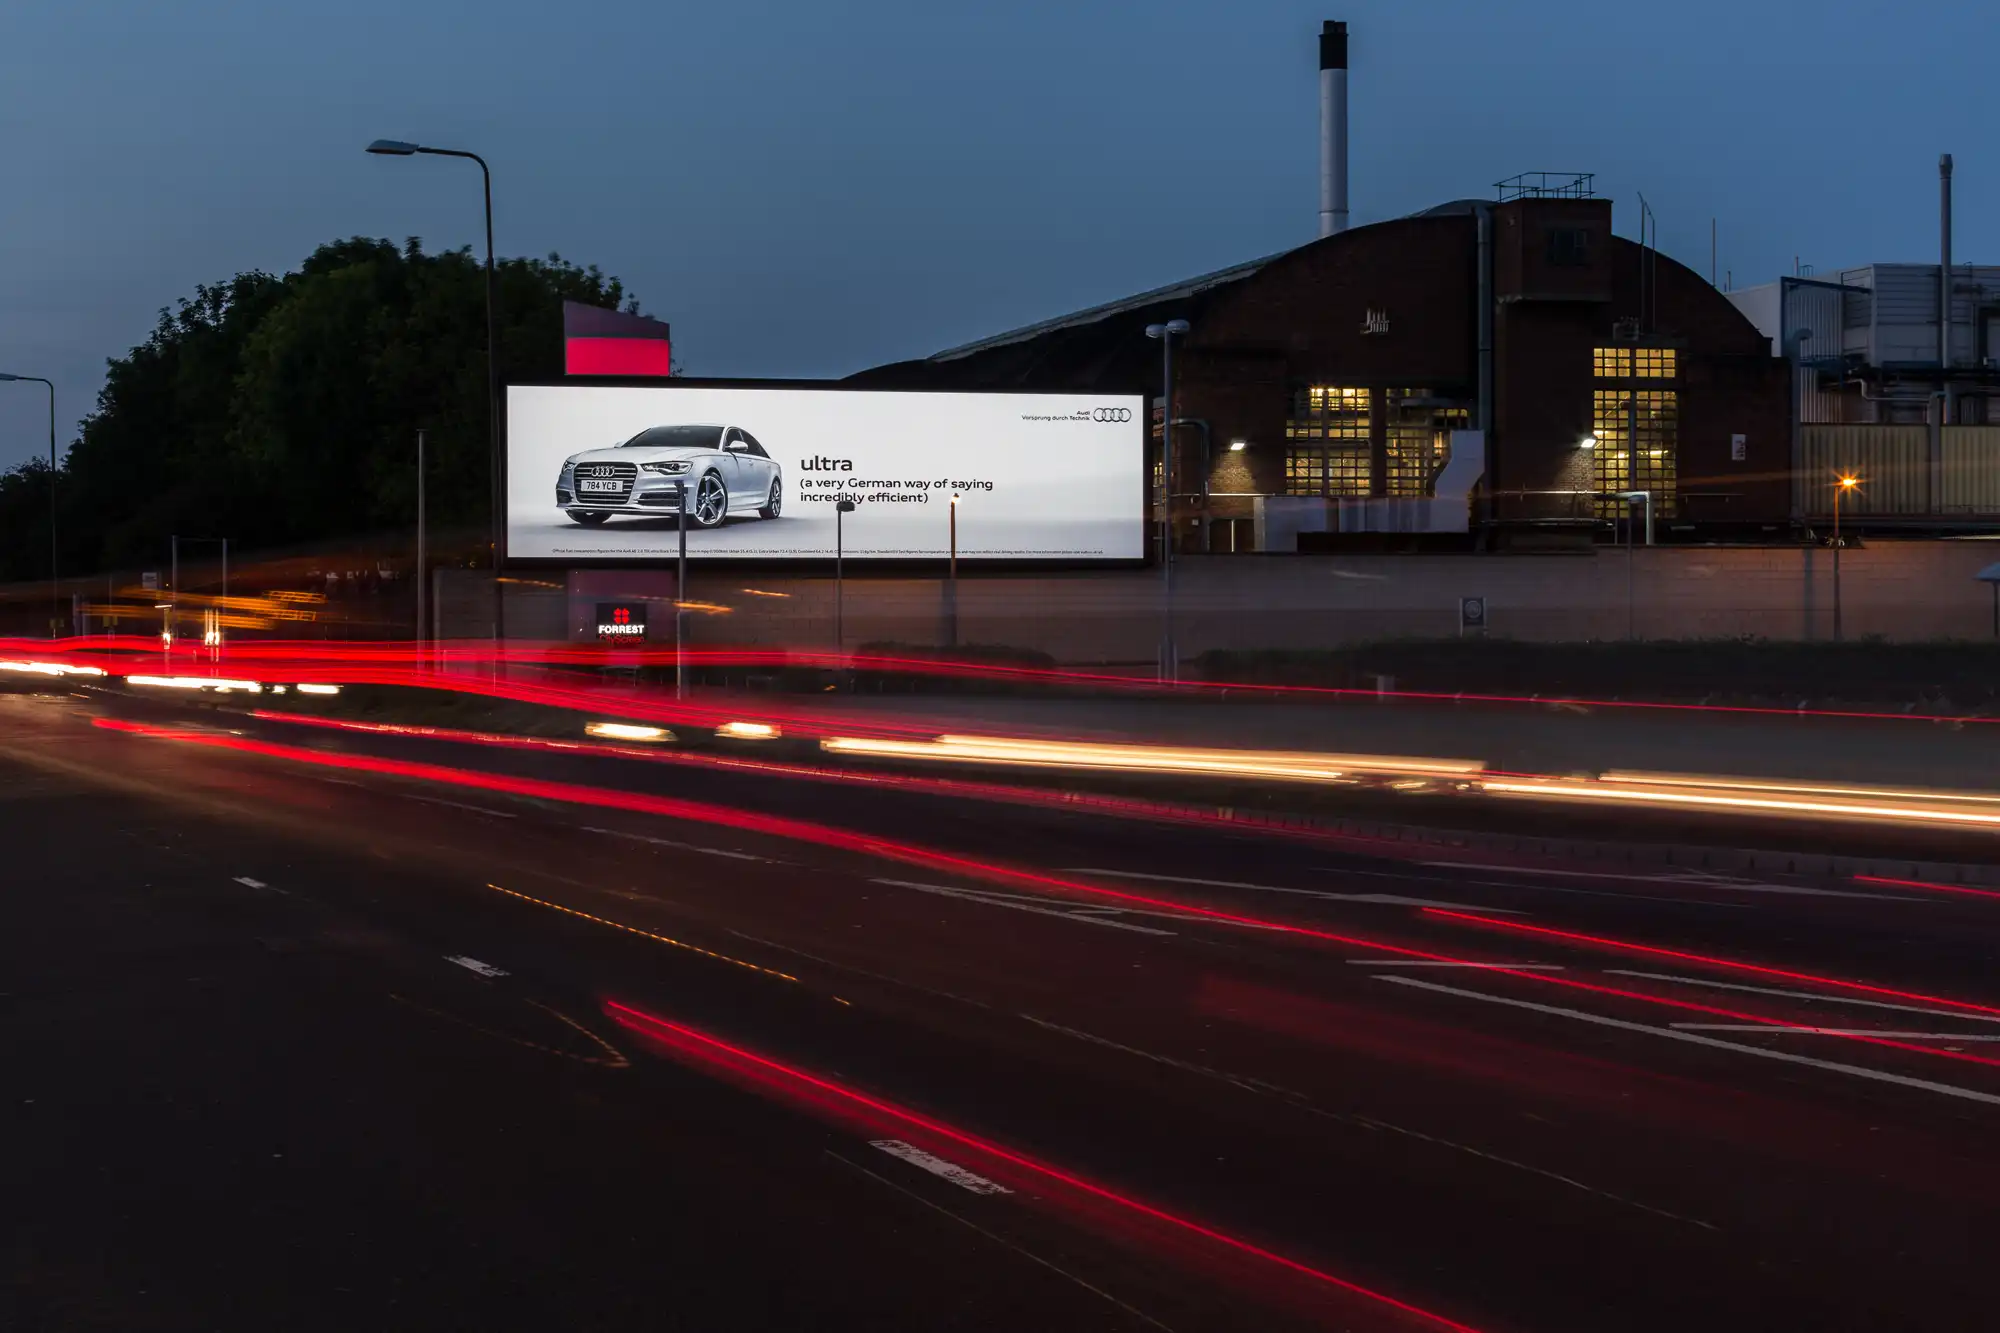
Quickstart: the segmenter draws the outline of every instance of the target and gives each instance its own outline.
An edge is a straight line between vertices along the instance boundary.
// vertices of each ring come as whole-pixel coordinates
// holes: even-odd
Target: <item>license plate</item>
[[[581,492],[590,493],[620,493],[623,489],[623,482],[617,479],[579,479],[578,488]]]

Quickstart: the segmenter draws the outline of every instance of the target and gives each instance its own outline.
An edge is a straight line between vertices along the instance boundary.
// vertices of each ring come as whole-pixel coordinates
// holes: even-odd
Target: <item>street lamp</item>
[[[853,500],[843,498],[836,503],[836,654],[844,654],[844,595],[843,572],[844,538],[843,524],[845,514],[855,511],[856,505]]]
[[[55,388],[51,381],[42,377],[0,373],[0,382],[40,382],[48,389],[49,412],[51,555],[50,583],[51,601],[51,633],[54,638],[61,618],[58,576],[57,511],[57,466]]]
[[[470,151],[433,147],[398,140],[378,139],[368,145],[366,151],[373,155],[404,157],[421,154],[465,159],[476,163],[482,172],[486,248],[485,283],[492,542],[494,577],[494,621],[496,672],[498,668],[498,645],[504,638],[504,602],[500,576],[500,554],[504,540],[504,506],[500,423],[501,401],[497,322],[497,281],[493,242],[490,169],[483,157]]]
[[[1842,611],[1840,504],[1842,497],[1860,485],[1860,478],[1844,474],[1839,476],[1833,499],[1833,578],[1834,586],[1833,631],[1835,642],[1841,641],[1843,632]]]
[[[947,646],[954,651],[958,646],[958,603],[956,578],[957,560],[957,519],[959,495],[955,493],[949,497],[949,557],[946,593],[947,625]]]
[[[1173,530],[1172,496],[1173,472],[1172,428],[1173,420],[1172,342],[1174,337],[1188,335],[1191,326],[1186,319],[1175,319],[1162,324],[1147,325],[1146,337],[1161,341],[1163,351],[1162,476],[1162,529],[1161,552],[1163,603],[1163,630],[1160,648],[1159,679],[1170,684],[1177,678],[1178,656],[1174,641]]]

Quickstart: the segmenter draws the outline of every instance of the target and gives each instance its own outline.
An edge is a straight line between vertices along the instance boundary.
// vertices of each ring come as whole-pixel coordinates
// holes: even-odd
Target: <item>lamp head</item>
[[[407,142],[387,139],[378,139],[367,145],[366,152],[376,155],[407,156],[417,153],[420,149],[419,145]]]

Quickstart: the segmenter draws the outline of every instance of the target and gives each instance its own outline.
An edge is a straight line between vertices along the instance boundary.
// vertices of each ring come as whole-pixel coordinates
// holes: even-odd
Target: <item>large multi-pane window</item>
[[[1678,372],[1676,349],[1647,347],[1629,348],[1594,348],[1592,365],[1598,382],[1592,393],[1593,487],[1599,494],[1595,507],[1601,517],[1624,515],[1628,504],[1613,497],[1618,492],[1644,491],[1651,494],[1656,515],[1669,516],[1676,510],[1679,395],[1675,388],[1638,386],[1676,379]]]
[[[1438,402],[1427,388],[1395,388],[1385,392],[1385,495],[1401,497],[1430,497],[1436,476],[1448,460],[1450,431],[1467,428],[1470,410]]]
[[[1313,386],[1298,391],[1286,429],[1285,492],[1292,495],[1367,496],[1372,492],[1371,393],[1366,387]]]

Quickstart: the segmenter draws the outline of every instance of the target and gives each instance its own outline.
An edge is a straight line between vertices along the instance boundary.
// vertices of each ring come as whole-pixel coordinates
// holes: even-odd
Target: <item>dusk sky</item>
[[[1627,236],[1644,190],[1667,252],[1707,273],[1710,217],[1720,218],[1721,262],[1740,287],[1790,272],[1795,254],[1822,270],[1873,260],[1936,261],[1936,155],[1957,157],[1957,256],[1999,263],[2000,151],[1994,145],[1989,3],[1685,2],[1670,6],[1474,0],[1274,0],[943,4],[918,0],[530,3],[519,0],[349,0],[336,4],[13,0],[0,42],[0,118],[9,128],[0,184],[0,370],[56,379],[64,441],[99,391],[104,361],[147,337],[160,307],[241,269],[293,269],[318,242],[359,233],[447,248],[478,239],[478,171],[468,163],[364,156],[370,138],[397,137],[481,151],[493,164],[498,249],[600,264],[674,327],[677,356],[692,375],[832,376],[943,347],[1311,240],[1316,223],[1317,28],[1328,17],[1351,24],[1352,204],[1357,225],[1473,194],[1520,170],[1592,171]],[[46,449],[46,411],[37,385],[0,385],[0,468]]]

